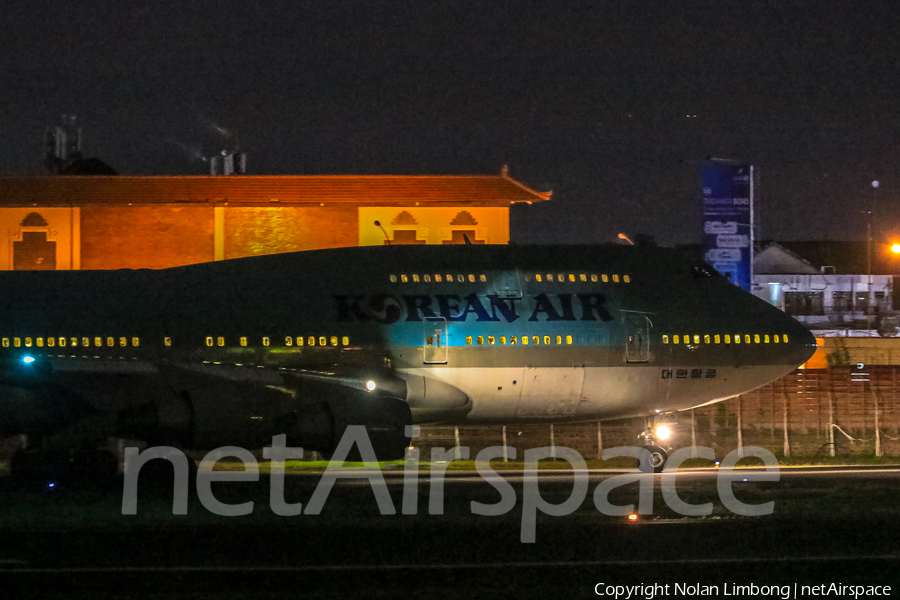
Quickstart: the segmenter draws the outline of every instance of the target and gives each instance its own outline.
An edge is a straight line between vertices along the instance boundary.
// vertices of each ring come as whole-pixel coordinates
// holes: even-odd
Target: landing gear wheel
[[[647,470],[646,471],[644,465],[639,465],[642,471],[649,472],[660,473],[664,470],[668,457],[668,453],[662,448],[658,446],[652,445],[644,447],[650,454],[650,468],[653,471]]]

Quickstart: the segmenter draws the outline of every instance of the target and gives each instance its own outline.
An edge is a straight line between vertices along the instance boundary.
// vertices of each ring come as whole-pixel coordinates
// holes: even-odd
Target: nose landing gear
[[[646,426],[644,430],[638,437],[642,440],[644,448],[650,453],[650,463],[648,468],[638,460],[638,468],[645,472],[661,473],[664,470],[669,454],[673,449],[669,446],[661,446],[662,440],[658,441],[659,437],[653,427],[653,417],[647,417]]]

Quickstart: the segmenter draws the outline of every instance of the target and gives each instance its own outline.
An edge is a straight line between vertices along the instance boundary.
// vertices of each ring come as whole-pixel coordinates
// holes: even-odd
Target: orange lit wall
[[[160,268],[213,261],[213,206],[192,207],[140,206],[127,207],[89,204],[81,207],[81,269]]]
[[[224,259],[258,255],[317,249],[353,246],[357,244],[358,230],[357,211],[354,207],[224,207]]]

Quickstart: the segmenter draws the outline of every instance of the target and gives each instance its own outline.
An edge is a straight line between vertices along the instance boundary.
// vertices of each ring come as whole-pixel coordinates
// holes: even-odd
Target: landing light
[[[628,515],[628,520],[632,522],[636,522],[638,520],[638,516],[636,513],[632,513]]]
[[[365,385],[366,385],[366,389],[369,391],[373,391],[375,390],[377,386],[375,381],[373,380],[368,380]]]
[[[26,356],[22,359],[25,364],[30,364],[34,362],[36,360],[32,357],[30,356]]]
[[[672,432],[668,426],[664,425],[659,425],[656,430],[656,437],[661,440],[666,440],[670,437]]]
[[[893,244],[891,248],[891,250],[895,253],[900,253],[900,243],[896,244]]]

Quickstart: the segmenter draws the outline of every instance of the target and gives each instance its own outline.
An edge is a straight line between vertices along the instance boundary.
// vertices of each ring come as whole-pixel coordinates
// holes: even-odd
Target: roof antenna
[[[387,245],[391,245],[391,241],[383,226],[381,225],[380,221],[376,220],[375,219],[374,224],[374,225],[380,228],[383,233],[385,237],[386,246]]]
[[[464,232],[463,237],[465,241],[465,245],[472,245],[472,244],[467,235]]]

